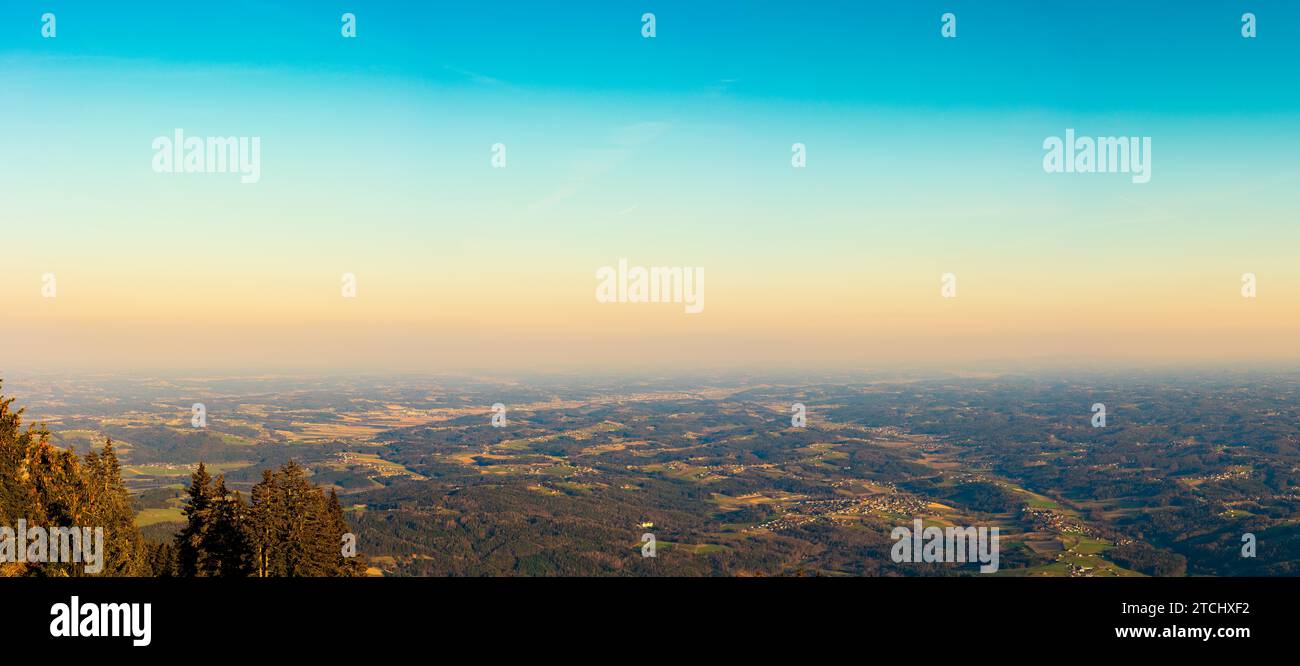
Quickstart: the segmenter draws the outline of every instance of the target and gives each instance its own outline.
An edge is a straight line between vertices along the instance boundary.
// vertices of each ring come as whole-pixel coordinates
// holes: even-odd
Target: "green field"
[[[144,527],[160,523],[183,521],[184,517],[180,508],[150,508],[143,510],[136,516],[135,521],[138,527]]]

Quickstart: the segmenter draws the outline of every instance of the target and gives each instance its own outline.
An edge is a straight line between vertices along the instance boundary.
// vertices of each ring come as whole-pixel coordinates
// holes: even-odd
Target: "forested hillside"
[[[253,487],[250,503],[227,489],[223,476],[211,477],[202,463],[192,475],[185,504],[185,527],[171,543],[146,543],[135,523],[132,502],[122,480],[121,467],[111,439],[83,456],[50,444],[50,433],[42,426],[23,426],[21,409],[14,409],[14,399],[0,396],[0,529],[6,530],[0,541],[0,576],[359,576],[362,566],[342,553],[344,537],[349,531],[338,499],[307,480],[302,468],[291,460],[276,471],[264,470],[262,481]],[[98,570],[86,562],[58,561],[47,556],[56,543],[45,543],[44,530],[55,527],[103,530],[102,565]],[[41,543],[29,551],[26,535],[41,532]]]

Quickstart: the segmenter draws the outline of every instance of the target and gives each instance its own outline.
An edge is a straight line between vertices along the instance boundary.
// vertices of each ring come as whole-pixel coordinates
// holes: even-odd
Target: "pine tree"
[[[224,475],[218,475],[214,485],[208,530],[203,542],[204,550],[207,554],[208,576],[248,576],[252,568],[252,553],[245,524],[247,508],[238,492],[231,493],[226,487]]]
[[[110,438],[98,454],[92,450],[86,457],[87,485],[90,500],[88,524],[104,528],[104,570],[101,575],[134,576],[148,574],[147,554],[143,540],[136,526],[128,492],[121,478],[121,468]]]
[[[12,410],[13,398],[5,399],[0,395],[0,520],[9,525],[14,525],[19,518],[43,520],[43,514],[35,504],[34,490],[30,484],[30,463],[36,441],[44,441],[49,434],[29,427],[25,432],[22,428],[22,409]]]
[[[279,575],[291,577],[314,575],[313,556],[315,549],[313,539],[319,519],[313,504],[315,487],[306,481],[303,469],[295,461],[289,460],[278,473],[280,477],[278,485],[281,493],[281,498],[277,508],[283,512],[276,521],[282,528],[280,538],[283,557]]]
[[[279,499],[277,480],[272,470],[263,470],[262,481],[253,487],[251,494],[251,503],[246,529],[253,555],[253,576],[266,577],[271,575],[274,554],[278,531],[274,521],[279,512],[272,508]]]
[[[172,543],[166,542],[146,543],[147,555],[148,575],[155,577],[173,577],[177,575],[176,549]]]
[[[213,490],[211,486],[211,479],[204,464],[200,463],[198,467],[192,474],[185,507],[182,512],[186,519],[186,526],[176,535],[177,567],[177,574],[184,577],[206,576],[208,568],[207,561],[208,557],[204,547],[209,529]]]
[[[336,571],[330,575],[346,577],[363,576],[365,568],[355,557],[345,557],[342,552],[343,536],[352,532],[346,520],[345,515],[337,494],[332,487],[327,500],[328,534],[335,537],[334,543],[336,547]]]

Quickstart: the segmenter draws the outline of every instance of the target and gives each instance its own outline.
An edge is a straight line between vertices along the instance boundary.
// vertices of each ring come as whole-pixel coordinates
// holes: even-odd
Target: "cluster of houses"
[[[340,462],[350,466],[357,466],[365,469],[379,477],[402,476],[407,476],[418,479],[424,478],[407,471],[401,467],[371,458],[363,458],[352,452],[338,452],[335,458]]]
[[[1033,523],[1035,531],[1050,531],[1062,534],[1070,534],[1086,536],[1096,536],[1096,531],[1093,527],[1078,521],[1067,515],[1051,509],[1029,507],[1025,507],[1021,513]]]
[[[1066,562],[1069,577],[1091,577],[1097,575],[1093,567],[1076,564],[1075,562]]]
[[[756,526],[754,529],[777,531],[806,524],[822,517],[878,514],[883,513],[902,515],[919,515],[929,508],[928,502],[915,496],[903,494],[881,494],[854,498],[812,499],[796,501],[779,516]]]
[[[1236,478],[1248,478],[1250,475],[1250,470],[1245,468],[1240,468],[1209,475],[1184,477],[1187,482],[1208,482],[1221,481]]]

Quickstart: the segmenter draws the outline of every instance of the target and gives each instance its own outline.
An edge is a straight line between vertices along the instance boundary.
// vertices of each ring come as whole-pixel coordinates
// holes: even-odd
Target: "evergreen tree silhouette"
[[[212,499],[213,491],[210,477],[204,464],[200,463],[197,469],[192,473],[185,506],[182,512],[186,519],[186,525],[176,536],[176,563],[178,575],[183,577],[204,576],[208,575],[208,558],[205,548],[211,517]]]

